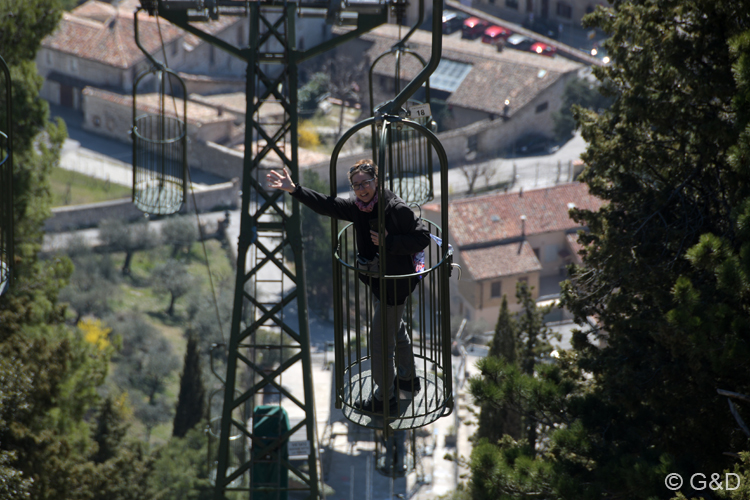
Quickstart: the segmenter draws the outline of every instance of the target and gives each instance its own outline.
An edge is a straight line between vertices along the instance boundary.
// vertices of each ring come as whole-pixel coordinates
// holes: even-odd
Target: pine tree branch
[[[717,393],[720,395],[726,396],[732,398],[740,399],[745,401],[750,402],[750,396],[745,395],[740,393],[718,389],[717,388]]]
[[[730,410],[735,419],[740,427],[747,436],[750,437],[750,431],[739,414],[733,402],[728,398],[729,407],[730,405]]]
[[[739,399],[750,402],[750,397],[746,395],[734,392],[718,389],[716,390],[720,395],[727,396],[727,400],[729,404],[730,410],[735,419],[740,427],[746,435],[750,437],[750,430],[744,422],[732,400],[729,398],[734,398]]]

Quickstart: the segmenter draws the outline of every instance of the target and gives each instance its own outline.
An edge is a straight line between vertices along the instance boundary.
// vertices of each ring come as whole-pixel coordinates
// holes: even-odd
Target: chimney
[[[525,238],[525,227],[526,217],[525,215],[521,215],[520,217],[521,223],[521,235],[524,240]]]

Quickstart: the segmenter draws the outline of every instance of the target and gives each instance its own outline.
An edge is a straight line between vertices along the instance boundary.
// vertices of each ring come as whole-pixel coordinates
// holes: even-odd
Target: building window
[[[546,245],[544,249],[544,263],[556,262],[559,258],[558,252],[560,248],[554,244],[550,245]]]
[[[505,0],[505,3],[506,7],[516,9],[517,11],[518,7],[518,0]]]
[[[537,106],[535,110],[536,113],[540,113],[546,111],[548,108],[548,102],[545,101]]]
[[[73,58],[71,58],[70,61],[70,70],[75,72],[76,71],[78,70],[77,59]]]
[[[528,277],[522,277],[518,279],[519,284],[520,283],[524,283],[522,284],[528,285]]]
[[[557,2],[557,15],[563,18],[570,19],[572,16],[572,6],[564,2]]]
[[[491,296],[492,298],[496,298],[501,297],[501,292],[502,290],[501,285],[501,281],[491,282]]]

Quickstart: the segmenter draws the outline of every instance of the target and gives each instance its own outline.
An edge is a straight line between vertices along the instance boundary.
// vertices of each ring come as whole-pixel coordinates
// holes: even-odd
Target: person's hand
[[[374,245],[378,246],[379,244],[379,233],[375,231],[371,230],[370,231],[371,239]],[[384,237],[387,237],[388,234],[386,229],[384,229],[385,232]]]
[[[292,177],[285,166],[283,169],[283,175],[275,170],[271,170],[267,176],[268,184],[269,188],[273,188],[283,190],[290,193],[294,191],[296,187],[294,183],[291,178]]]

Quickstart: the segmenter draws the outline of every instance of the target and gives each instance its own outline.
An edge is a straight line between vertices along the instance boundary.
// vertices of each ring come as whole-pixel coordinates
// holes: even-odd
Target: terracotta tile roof
[[[460,248],[470,245],[482,245],[520,237],[522,228],[521,215],[526,215],[525,234],[530,235],[558,231],[574,230],[580,226],[569,217],[568,211],[572,204],[578,208],[596,210],[604,203],[589,193],[586,184],[575,182],[553,187],[522,192],[492,194],[453,201],[449,204],[449,216],[451,236],[456,245]]]
[[[584,65],[562,58],[552,58],[510,48],[498,53],[494,47],[476,40],[469,41],[454,37],[443,37],[442,58],[461,63],[470,64],[472,68],[459,87],[447,99],[447,103],[470,109],[502,114],[506,98],[510,100],[509,115],[522,108],[541,92],[559,80],[564,74],[581,69]],[[384,25],[360,37],[374,44],[366,53],[370,61],[389,51],[399,38],[398,26]],[[408,47],[429,62],[431,42],[431,33],[419,30],[409,39]],[[414,56],[402,57],[401,78],[408,81],[414,78],[423,67]],[[395,74],[395,57],[383,57],[375,67],[374,73],[392,78]]]
[[[542,266],[536,257],[528,241],[497,245],[487,248],[459,251],[460,255],[470,274],[474,280],[483,280],[532,272],[541,270]]]
[[[110,66],[123,69],[130,68],[145,58],[135,42],[132,11],[114,8],[100,2],[88,2],[69,13],[65,13],[56,30],[42,41],[42,46],[84,59],[97,61]],[[155,53],[161,49],[162,41],[166,44],[179,37],[184,36],[184,32],[167,22],[160,22],[161,36],[156,22],[143,12],[139,18],[140,24],[139,28],[141,44],[150,53]],[[111,15],[103,22],[98,19],[103,19],[109,7]],[[78,15],[79,8],[86,15]]]

